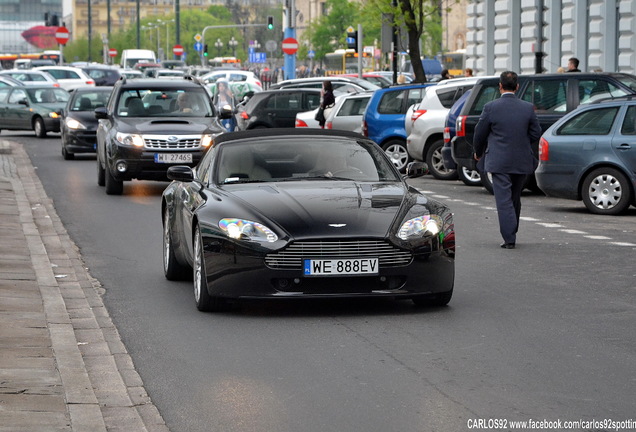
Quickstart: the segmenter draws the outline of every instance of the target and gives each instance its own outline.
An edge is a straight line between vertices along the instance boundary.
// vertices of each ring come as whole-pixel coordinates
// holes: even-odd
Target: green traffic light
[[[271,24],[269,24],[268,27],[269,30],[273,30],[274,26]]]

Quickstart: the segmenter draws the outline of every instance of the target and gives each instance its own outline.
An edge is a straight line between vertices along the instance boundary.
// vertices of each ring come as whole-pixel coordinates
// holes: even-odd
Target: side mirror
[[[22,99],[18,101],[18,104],[24,105],[28,107],[29,105],[29,103],[27,99],[25,98],[26,99]]]
[[[194,174],[192,168],[187,166],[182,165],[172,166],[168,168],[167,175],[168,180],[174,180],[184,182],[192,182],[194,179]]]
[[[406,174],[407,178],[415,178],[420,177],[428,173],[428,167],[426,163],[422,162],[412,162],[407,165]]]
[[[107,119],[109,118],[107,108],[105,107],[99,107],[94,110],[94,114],[96,119]]]

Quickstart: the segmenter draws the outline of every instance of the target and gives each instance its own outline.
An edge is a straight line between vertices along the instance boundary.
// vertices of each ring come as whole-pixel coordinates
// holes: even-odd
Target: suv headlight
[[[278,240],[277,235],[269,228],[259,223],[246,220],[231,218],[225,218],[219,221],[219,226],[230,238],[272,243]]]
[[[416,237],[422,237],[428,235],[433,236],[438,234],[440,230],[440,225],[437,220],[436,220],[429,215],[426,215],[410,219],[403,223],[398,232],[397,235],[400,239],[407,241]]]
[[[117,132],[116,135],[116,140],[120,143],[127,146],[136,147],[144,147],[144,141],[141,135],[136,134],[132,134]]]
[[[77,120],[72,118],[67,118],[65,122],[67,127],[74,130],[87,129],[85,128],[87,127]]]
[[[213,138],[212,135],[207,134],[202,136],[201,141],[200,143],[201,147],[205,148],[209,147],[212,143],[213,142]]]

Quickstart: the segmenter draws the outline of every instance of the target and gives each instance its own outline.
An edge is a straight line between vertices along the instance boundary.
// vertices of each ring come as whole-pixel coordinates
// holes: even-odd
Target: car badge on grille
[[[329,224],[329,226],[337,228],[345,227],[348,224]]]
[[[171,143],[175,143],[179,141],[179,138],[176,136],[169,136],[167,139],[168,142]]]

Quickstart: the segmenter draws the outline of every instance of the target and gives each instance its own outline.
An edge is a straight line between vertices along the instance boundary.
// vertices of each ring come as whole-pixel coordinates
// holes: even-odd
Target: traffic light
[[[347,33],[347,37],[346,41],[347,43],[347,47],[350,49],[354,49],[356,53],[357,51],[358,53],[358,34],[357,29],[356,31],[350,32]]]
[[[273,16],[268,16],[267,19],[267,29],[269,30],[273,30],[274,28],[274,23]]]
[[[203,54],[206,58],[208,55],[208,44],[204,44]]]

